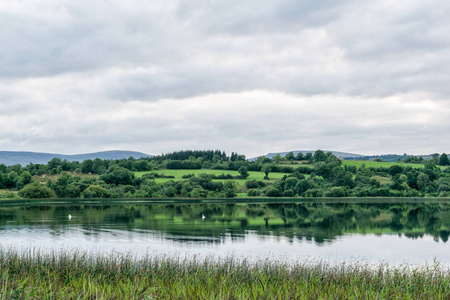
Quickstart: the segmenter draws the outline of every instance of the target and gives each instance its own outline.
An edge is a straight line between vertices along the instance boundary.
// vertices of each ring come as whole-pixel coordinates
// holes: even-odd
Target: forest
[[[35,164],[6,166],[0,163],[0,199],[21,198],[27,199],[38,198],[222,198],[245,197],[434,197],[450,197],[450,170],[447,154],[435,154],[430,160],[410,159],[396,163],[366,161],[348,162],[329,153],[318,150],[312,153],[294,155],[292,152],[283,157],[279,155],[269,158],[262,156],[252,161],[246,160],[245,156],[233,152],[229,155],[219,150],[189,150],[169,153],[147,158],[136,159],[132,158],[116,160],[89,159],[81,162],[71,162],[64,159],[54,158],[46,164]]]

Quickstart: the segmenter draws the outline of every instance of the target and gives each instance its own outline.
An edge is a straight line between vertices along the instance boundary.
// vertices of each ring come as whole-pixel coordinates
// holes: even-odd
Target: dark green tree
[[[285,156],[286,160],[291,161],[293,161],[295,158],[294,154],[292,153],[294,152],[290,152]]]
[[[340,186],[336,187],[332,187],[329,191],[328,190],[325,194],[326,197],[344,197],[348,196],[346,189]]]
[[[305,154],[304,159],[305,160],[309,161],[311,163],[313,160],[313,156],[311,152],[309,152]]]
[[[301,161],[305,159],[303,154],[302,152],[298,152],[296,156],[295,155],[295,160],[297,161]]]
[[[62,171],[61,175],[51,187],[59,198],[79,198],[81,194],[80,186],[74,183],[74,179],[72,175]]]
[[[318,150],[314,153],[314,157],[313,158],[316,163],[321,161],[325,161],[327,160],[327,156],[322,150]]]
[[[119,184],[126,185],[132,185],[135,177],[133,172],[125,168],[116,165],[109,168],[107,172],[99,177],[99,179],[104,181],[105,183],[119,185]]]
[[[280,154],[278,154],[273,157],[273,161],[277,164],[281,162],[282,160],[282,158]]]
[[[24,187],[26,185],[32,182],[32,177],[29,171],[26,170],[22,172],[22,173],[19,177],[16,184],[18,189],[20,189]]]
[[[89,159],[85,160],[84,160],[81,165],[81,169],[82,173],[86,174],[91,173],[93,173],[93,160]]]
[[[83,194],[84,198],[109,198],[110,196],[110,192],[106,189],[105,188],[98,185],[91,185],[85,190],[84,190]]]
[[[263,165],[261,169],[261,171],[265,173],[265,177],[263,178],[268,178],[269,173],[273,170],[272,169],[271,166],[266,164],[267,165]]]
[[[280,197],[281,195],[280,191],[276,188],[274,187],[269,188],[266,192],[266,196],[269,197]]]
[[[238,170],[239,173],[242,178],[245,179],[249,176],[248,168],[244,166],[241,166]]]
[[[450,161],[446,153],[443,153],[440,157],[439,161],[439,165],[445,166],[450,165]]]

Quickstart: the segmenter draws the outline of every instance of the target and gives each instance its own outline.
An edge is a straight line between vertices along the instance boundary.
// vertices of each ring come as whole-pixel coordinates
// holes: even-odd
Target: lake
[[[372,263],[386,262],[390,264],[432,264],[436,260],[445,266],[450,266],[450,203],[434,201],[429,203],[417,202],[406,203],[398,202],[333,203],[309,202],[269,203],[238,203],[158,204],[142,202],[134,204],[116,202],[109,204],[105,202],[71,203],[60,200],[53,203],[0,206],[0,244],[9,247],[42,249],[46,250],[71,249],[105,252],[128,252],[135,255],[150,254],[183,256],[188,255],[223,257],[231,255],[251,258],[324,260],[328,262],[361,261]]]

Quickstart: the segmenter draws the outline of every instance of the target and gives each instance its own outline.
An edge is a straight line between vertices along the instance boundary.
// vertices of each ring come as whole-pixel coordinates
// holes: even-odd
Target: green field
[[[364,163],[366,167],[378,168],[381,167],[388,168],[394,165],[399,165],[403,167],[410,166],[408,167],[417,168],[423,168],[424,164],[403,163],[387,162],[368,161],[360,160],[356,161],[352,160],[345,160],[343,161],[342,162],[342,166],[355,166],[359,168],[360,167],[361,167]],[[440,165],[441,169],[445,169],[445,166],[441,166]]]
[[[365,161],[367,160],[343,160],[342,162],[342,166],[355,166],[359,168],[360,167],[364,164],[366,167],[379,168],[381,167],[388,168],[394,165],[399,165],[403,167],[410,166],[408,167],[417,168],[423,168],[424,164],[403,163],[391,162]],[[296,168],[301,166],[302,167],[308,167],[313,168],[315,164],[277,164],[277,166],[289,166],[295,169]],[[440,166],[441,169],[445,169],[447,167],[445,166]]]
[[[213,174],[218,175],[225,174],[230,174],[233,176],[239,176],[239,173],[237,171],[223,170],[211,170],[207,169],[203,170],[191,170],[169,169],[165,169],[163,170],[159,170],[139,172],[135,172],[135,176],[139,178],[146,174],[151,173],[155,173],[175,176],[175,178],[155,178],[155,182],[162,183],[169,180],[179,181],[180,180],[187,180],[182,178],[183,175],[194,174],[197,176],[200,174]],[[244,185],[246,181],[253,180],[263,180],[265,175],[263,172],[249,171],[249,176],[245,179],[230,179],[233,181],[241,185]],[[268,174],[271,180],[267,180],[270,182],[276,179],[281,179],[285,175],[289,176],[289,173],[278,173],[272,172]],[[221,179],[213,180],[214,181],[226,181]]]

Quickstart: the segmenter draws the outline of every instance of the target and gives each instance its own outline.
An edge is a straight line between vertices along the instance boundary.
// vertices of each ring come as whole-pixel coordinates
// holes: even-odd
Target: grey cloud
[[[418,90],[432,91],[441,95],[448,94],[450,39],[448,32],[450,25],[447,17],[450,6],[446,1],[435,0],[431,3],[413,2],[391,7],[388,1],[259,1],[243,1],[212,2],[168,1],[163,4],[138,2],[74,2],[62,4],[51,0],[42,8],[36,3],[28,9],[11,11],[0,8],[0,39],[6,43],[0,49],[0,78],[14,78],[52,76],[62,74],[104,72],[112,68],[120,68],[126,70],[118,79],[104,82],[105,93],[114,99],[129,100],[155,100],[161,98],[183,98],[219,92],[233,92],[260,89],[300,94],[346,93],[387,95]],[[157,69],[152,73],[135,73],[126,71],[135,68]]]
[[[0,23],[4,29],[0,33],[0,38],[6,43],[0,49],[0,64],[2,77],[22,77],[49,76],[69,72],[80,72],[117,65],[138,64],[151,62],[156,63],[167,59],[174,54],[174,49],[165,47],[161,40],[164,35],[163,23],[157,21],[157,12],[142,10],[137,3],[126,7],[117,3],[110,3],[105,1],[95,2],[87,2],[79,1],[71,3],[67,3],[62,7],[60,3],[50,0],[47,5],[40,9],[39,3],[31,4],[28,8],[25,3],[22,11],[16,11],[0,10]]]
[[[244,1],[95,1],[31,1],[23,0],[10,7],[0,2],[0,124],[0,146],[66,153],[69,146],[75,152],[90,151],[104,147],[125,148],[151,153],[157,153],[183,148],[218,148],[252,154],[299,148],[323,148],[371,153],[375,151],[423,151],[434,145],[437,151],[450,146],[444,138],[437,139],[436,134],[446,137],[450,72],[449,2],[441,0],[399,2],[393,1]],[[402,111],[410,112],[406,118]]]
[[[238,35],[265,34],[296,31],[312,27],[324,26],[339,17],[339,13],[346,8],[346,4],[350,1],[313,1],[309,0],[305,1],[295,1],[291,0],[277,1],[256,0],[248,1],[236,1],[221,1],[204,3],[203,5],[193,4],[189,1],[181,1],[178,10],[178,14],[181,18],[190,19],[192,23],[202,31],[208,34],[216,34],[220,33]]]

